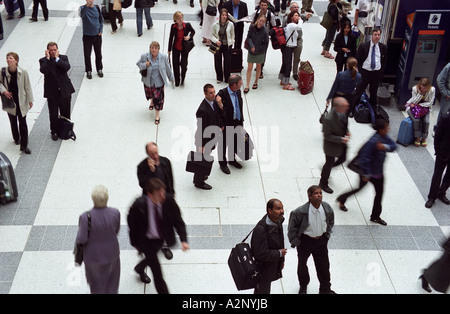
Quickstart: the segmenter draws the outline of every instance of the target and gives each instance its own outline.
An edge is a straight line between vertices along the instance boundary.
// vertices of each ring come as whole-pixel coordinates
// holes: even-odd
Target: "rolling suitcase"
[[[238,290],[243,290],[255,288],[260,275],[257,261],[254,257],[249,244],[245,242],[246,240],[253,231],[253,229],[245,238],[242,242],[238,244],[232,249],[228,259],[228,264],[234,281]]]
[[[398,143],[406,147],[414,141],[414,130],[412,118],[408,117],[404,119],[403,119],[400,125],[397,139],[397,143]]]
[[[243,61],[243,54],[242,49],[231,49],[231,56],[230,73],[239,73],[242,71],[243,67],[242,65]]]
[[[10,201],[17,201],[18,194],[17,185],[14,172],[12,165],[10,161],[6,155],[0,152],[0,202],[3,204]]]
[[[389,122],[389,116],[387,112],[379,105],[377,105],[375,109],[375,120],[382,119],[388,122]]]

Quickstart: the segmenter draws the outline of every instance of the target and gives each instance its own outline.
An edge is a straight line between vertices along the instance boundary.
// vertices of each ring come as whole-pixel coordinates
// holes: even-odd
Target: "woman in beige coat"
[[[8,108],[4,109],[8,114],[11,126],[12,135],[16,145],[20,145],[20,150],[27,154],[32,154],[28,146],[28,129],[26,121],[26,115],[28,111],[33,105],[33,95],[31,85],[27,71],[18,66],[19,56],[13,52],[7,53],[7,67],[2,69],[2,75],[0,83],[0,92],[9,99],[14,99],[14,108]]]

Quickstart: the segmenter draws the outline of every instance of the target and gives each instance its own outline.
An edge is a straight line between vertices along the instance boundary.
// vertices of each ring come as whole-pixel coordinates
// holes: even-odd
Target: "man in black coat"
[[[247,4],[240,0],[229,0],[224,3],[223,7],[227,9],[229,13],[233,16],[238,20],[248,16],[248,11]],[[242,49],[243,34],[244,28],[244,22],[238,22],[234,23],[235,31],[235,42],[234,49]]]
[[[151,142],[146,145],[146,152],[148,157],[143,160],[137,167],[137,173],[139,184],[143,191],[143,195],[147,194],[145,193],[145,187],[149,179],[156,177],[162,181],[166,186],[166,193],[170,194],[170,196],[175,197],[174,182],[172,169],[170,160],[167,158],[159,155],[158,151],[158,147],[156,143]]]
[[[428,196],[428,200],[425,205],[426,208],[431,208],[438,197],[445,205],[450,205],[450,201],[446,196],[446,192],[450,186],[450,115],[450,111],[439,120],[436,128],[434,140],[435,156],[436,154],[434,171]],[[446,172],[442,180],[443,173],[446,168]]]
[[[370,103],[374,109],[376,108],[377,102],[377,91],[382,79],[387,60],[387,48],[385,44],[379,42],[381,35],[381,29],[376,28],[372,30],[372,36],[370,41],[360,45],[355,56],[358,62],[358,67],[362,76],[362,82],[358,88],[356,93],[357,97],[356,99],[359,99],[369,85],[370,99]]]
[[[58,45],[54,42],[50,42],[47,46],[44,57],[39,60],[40,66],[40,72],[44,74],[44,96],[47,100],[49,112],[51,136],[55,142],[58,138],[57,132],[58,130],[58,116],[60,115],[70,120],[71,112],[71,94],[75,92],[75,90],[67,73],[71,67],[67,56],[59,54]]]
[[[282,277],[282,270],[284,266],[285,257],[287,250],[284,245],[284,237],[282,224],[284,220],[284,210],[282,202],[277,199],[272,199],[267,202],[266,209],[267,213],[258,223],[253,231],[251,242],[251,249],[254,256],[261,266],[260,270],[261,274],[254,292],[257,294],[270,294],[271,282],[276,280]]]
[[[131,245],[137,249],[139,253],[145,254],[145,259],[135,266],[134,270],[138,273],[142,282],[147,283],[152,282],[145,272],[145,267],[150,266],[155,283],[155,288],[159,294],[168,294],[169,292],[163,277],[157,254],[165,240],[169,247],[173,246],[176,242],[174,228],[180,238],[182,251],[190,249],[187,239],[186,227],[181,215],[180,208],[172,197],[166,196],[164,183],[160,180],[156,178],[151,178],[146,185],[147,194],[136,199],[129,211],[127,219]]]
[[[197,129],[195,135],[195,145],[197,148],[197,152],[201,153],[205,156],[209,156],[216,145],[221,138],[224,127],[224,122],[225,112],[222,103],[219,104],[216,100],[215,87],[210,84],[205,84],[203,88],[205,97],[198,109],[196,113],[197,123]],[[201,189],[208,190],[212,188],[209,184],[205,183],[206,179],[204,175],[195,173],[193,182],[196,187]]]
[[[236,74],[230,76],[228,83],[229,83],[228,87],[221,89],[218,93],[217,101],[219,105],[223,105],[225,113],[225,127],[222,132],[223,146],[219,146],[219,152],[218,150],[220,168],[226,175],[231,173],[227,165],[227,163],[238,169],[242,169],[242,165],[235,160],[235,156],[237,151],[238,140],[237,133],[240,129],[235,127],[243,127],[244,118],[243,107],[243,101],[241,91],[240,89],[242,85],[242,78]],[[230,139],[230,134],[234,134],[234,140]],[[227,160],[227,148],[228,150],[228,157],[230,161]]]

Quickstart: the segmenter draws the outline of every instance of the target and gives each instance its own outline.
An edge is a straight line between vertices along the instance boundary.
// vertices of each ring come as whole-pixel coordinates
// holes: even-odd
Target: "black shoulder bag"
[[[83,261],[83,244],[77,243],[76,242],[75,247],[73,253],[75,256],[75,264],[79,266],[81,266]],[[87,214],[88,220],[88,239],[89,239],[91,228],[91,215],[90,210]]]

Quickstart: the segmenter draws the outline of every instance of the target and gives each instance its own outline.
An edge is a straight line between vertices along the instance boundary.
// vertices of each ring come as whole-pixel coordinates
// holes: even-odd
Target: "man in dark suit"
[[[180,209],[174,199],[165,193],[165,186],[163,182],[157,178],[153,178],[148,181],[146,188],[147,194],[136,199],[129,211],[127,219],[130,234],[130,241],[132,246],[145,255],[145,259],[135,266],[134,270],[138,273],[142,282],[147,283],[152,282],[145,272],[145,267],[150,266],[155,283],[155,288],[159,294],[168,294],[169,292],[163,277],[157,254],[165,240],[169,247],[176,243],[174,228],[180,238],[182,251],[190,249],[187,239],[186,227],[181,215]]]
[[[229,0],[224,3],[223,7],[226,8],[231,15],[238,20],[248,16],[248,11],[247,4],[240,0]],[[241,49],[242,45],[243,37],[244,26],[244,22],[238,22],[234,23],[235,31],[235,42],[234,49]]]
[[[195,135],[195,144],[197,148],[197,152],[201,153],[205,156],[209,156],[216,145],[221,138],[224,127],[224,120],[225,114],[223,105],[218,103],[216,99],[215,89],[213,85],[209,84],[205,84],[203,89],[205,97],[198,109],[196,113],[197,123],[197,129]],[[206,177],[203,175],[195,173],[193,182],[196,187],[201,189],[208,190],[212,188],[209,184],[205,183]]]
[[[166,193],[170,194],[170,196],[175,197],[174,184],[173,174],[170,160],[167,158],[159,155],[158,151],[158,147],[156,143],[151,142],[146,145],[146,152],[148,157],[141,162],[137,168],[137,173],[139,184],[142,189],[144,195],[146,194],[145,187],[149,179],[156,177],[162,181],[166,186]]]
[[[346,159],[347,143],[350,137],[350,134],[348,128],[348,117],[347,113],[349,109],[349,103],[344,97],[337,97],[333,99],[333,105],[329,113],[324,118],[322,121],[323,125],[324,141],[323,145],[326,161],[322,169],[320,182],[319,185],[323,191],[331,194],[334,191],[329,187],[328,182],[332,167],[342,164]]]
[[[75,92],[75,90],[67,73],[71,67],[67,56],[59,54],[58,45],[54,42],[50,42],[47,46],[44,57],[39,60],[40,66],[40,72],[44,74],[44,96],[47,100],[49,112],[51,136],[55,142],[58,138],[57,132],[58,128],[58,116],[60,115],[70,120],[71,112],[71,94]]]
[[[277,199],[271,199],[267,202],[266,209],[267,213],[258,223],[254,229],[251,241],[251,248],[256,260],[260,263],[262,275],[259,279],[254,294],[269,294],[271,289],[271,282],[276,280],[282,277],[282,270],[284,267],[285,257],[287,250],[284,245],[284,237],[282,224],[284,221],[284,210],[282,202]]]
[[[237,133],[240,129],[235,127],[243,127],[244,118],[243,113],[243,101],[241,91],[240,89],[242,85],[242,79],[237,73],[230,76],[227,87],[219,91],[217,99],[218,104],[223,106],[225,113],[225,127],[222,132],[223,146],[219,146],[219,159],[220,169],[226,174],[230,174],[230,171],[227,165],[227,163],[239,169],[243,167],[234,159],[237,151],[238,140]],[[230,161],[227,160],[227,148],[228,150],[228,156]],[[234,140],[229,136],[234,135]]]
[[[436,154],[434,171],[428,196],[428,199],[425,205],[426,208],[431,208],[438,197],[445,205],[450,205],[450,201],[446,196],[446,192],[450,186],[450,115],[450,111],[443,115],[439,121],[436,128],[434,140],[435,156]],[[443,179],[442,178],[445,168],[446,172]]]
[[[379,42],[381,35],[381,29],[376,28],[372,30],[372,36],[370,41],[360,45],[357,51],[356,57],[362,77],[362,84],[360,85],[356,94],[358,100],[366,89],[369,84],[370,86],[369,90],[370,94],[370,103],[374,109],[376,108],[377,102],[377,91],[381,81],[386,64],[387,58],[387,48],[385,44]]]

